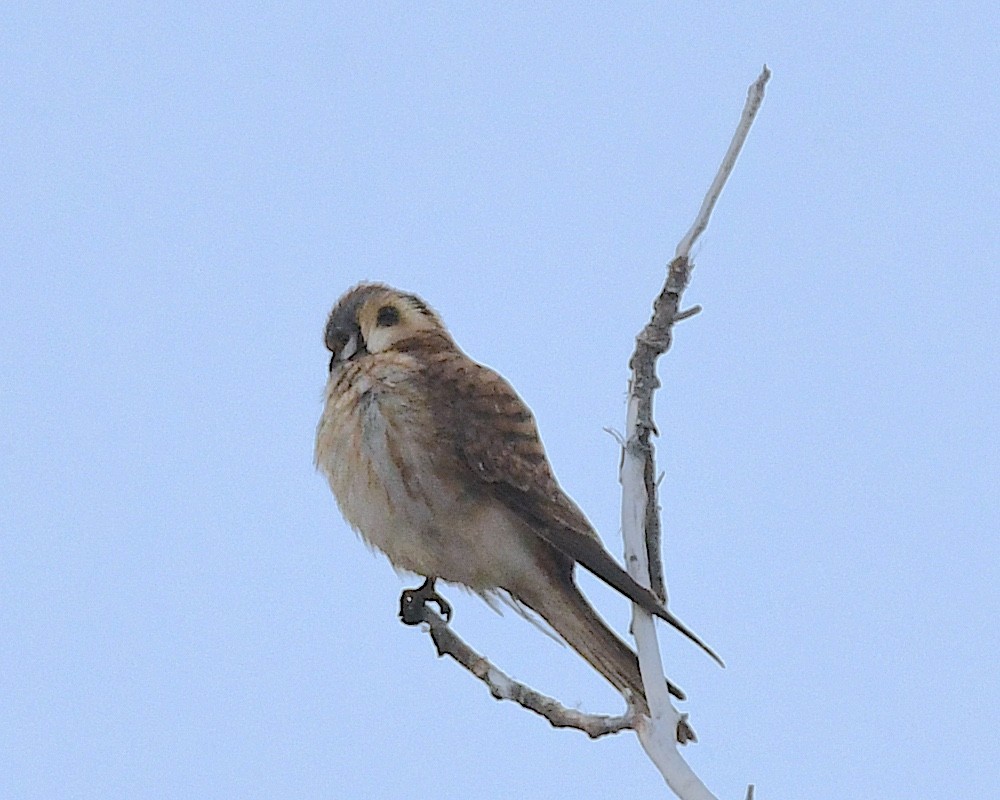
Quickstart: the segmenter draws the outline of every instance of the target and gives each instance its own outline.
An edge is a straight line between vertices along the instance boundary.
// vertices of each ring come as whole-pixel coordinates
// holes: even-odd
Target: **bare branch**
[[[641,459],[645,496],[644,500],[645,518],[643,528],[647,545],[646,560],[650,576],[643,580],[665,604],[668,598],[662,570],[660,512],[657,496],[657,481],[651,434],[657,433],[653,417],[653,392],[661,385],[656,373],[656,360],[669,349],[672,339],[672,325],[679,315],[680,298],[689,281],[692,265],[688,258],[677,257],[669,264],[666,282],[654,303],[652,317],[637,338],[635,350],[629,362],[632,373],[630,384],[630,415],[632,399],[636,402],[634,421],[627,421],[628,442],[637,457]]]
[[[680,298],[689,281],[693,266],[689,256],[691,247],[708,225],[710,215],[730,174],[761,103],[770,71],[766,67],[750,89],[743,114],[728,150],[691,229],[679,243],[663,287],[654,302],[652,318],[637,337],[635,350],[629,362],[631,373],[624,447],[620,473],[622,488],[622,526],[627,570],[640,584],[649,586],[666,604],[667,594],[661,559],[661,531],[654,451],[650,436],[657,431],[653,420],[653,392],[661,385],[656,374],[656,360],[670,348],[673,323],[697,313],[693,310],[679,311]],[[676,746],[679,716],[667,693],[655,626],[650,614],[634,603],[632,628],[651,717],[638,719],[635,728],[640,742],[675,794],[683,800],[715,800],[714,796],[681,757]]]
[[[765,64],[762,71],[754,83],[749,86],[747,100],[741,118],[722,163],[705,197],[700,210],[691,228],[677,246],[675,257],[688,257],[693,245],[707,227],[711,214],[718,199],[733,168],[764,98],[765,87],[772,74]]]
[[[641,672],[651,717],[638,717],[635,726],[636,733],[645,751],[676,795],[684,800],[716,800],[680,755],[675,743],[681,738],[682,724],[687,727],[686,721],[671,704],[661,661],[654,621],[650,614],[637,605],[633,605],[632,629],[636,642]],[[648,585],[648,567],[645,555],[645,541],[642,528],[646,515],[646,487],[642,477],[646,459],[636,448],[636,437],[632,435],[624,449],[621,476],[623,489],[622,520],[626,562],[630,574],[643,585]],[[627,429],[634,432],[636,428],[637,397],[630,396]]]
[[[439,656],[449,656],[471,673],[486,684],[494,698],[498,700],[510,700],[533,712],[546,718],[554,728],[576,728],[594,739],[634,727],[634,716],[631,711],[625,715],[615,716],[590,714],[567,708],[555,700],[511,678],[464,642],[437,613],[424,605],[414,611],[420,614],[420,621],[427,624],[429,633]]]

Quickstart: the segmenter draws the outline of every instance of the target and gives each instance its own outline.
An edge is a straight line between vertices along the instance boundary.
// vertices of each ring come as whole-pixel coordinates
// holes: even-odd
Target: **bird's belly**
[[[384,553],[396,569],[463,584],[479,592],[507,586],[532,562],[522,531],[509,513],[479,491],[473,491],[455,476],[454,456],[441,448],[427,419],[398,391],[391,394],[375,392],[358,395],[351,404],[330,397],[317,434],[317,464],[326,475],[344,517],[369,545]]]

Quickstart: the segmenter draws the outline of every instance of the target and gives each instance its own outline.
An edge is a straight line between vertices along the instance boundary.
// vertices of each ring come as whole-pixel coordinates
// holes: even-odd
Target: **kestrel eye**
[[[398,323],[400,318],[399,312],[397,308],[391,305],[387,305],[380,308],[377,315],[376,324],[379,327],[390,327]]]

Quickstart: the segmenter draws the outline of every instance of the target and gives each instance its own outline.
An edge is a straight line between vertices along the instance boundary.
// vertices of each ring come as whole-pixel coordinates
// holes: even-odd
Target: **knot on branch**
[[[650,433],[656,433],[655,426],[646,425],[641,427],[636,433],[627,440],[624,446],[625,451],[628,456],[638,458],[644,460],[653,453],[653,446],[650,440]]]
[[[667,351],[672,343],[672,335],[669,325],[673,322],[672,318],[667,318],[662,325],[648,325],[637,338],[637,347],[648,349],[649,353],[641,353],[640,362],[650,358],[654,360]],[[658,388],[659,381],[653,388]]]
[[[665,283],[664,290],[661,295],[670,293],[679,296],[686,288],[689,281],[693,265],[689,257],[685,255],[681,255],[674,258],[668,266],[668,275]]]

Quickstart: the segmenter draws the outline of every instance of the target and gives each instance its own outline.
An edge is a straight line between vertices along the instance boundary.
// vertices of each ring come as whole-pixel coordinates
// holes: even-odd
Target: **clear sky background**
[[[626,362],[677,242],[692,220],[763,62],[775,71],[759,120],[701,245],[686,302],[706,311],[679,326],[657,400],[670,605],[727,659],[726,671],[664,628],[663,655],[701,740],[684,753],[716,794],[737,799],[753,781],[761,798],[986,798],[1000,782],[1000,593],[997,299],[1000,294],[1000,59],[994,3],[456,3],[4,4],[0,30],[0,798],[589,798],[665,796],[662,782],[630,734],[594,742],[502,703],[395,617],[402,579],[345,526],[311,456],[328,359],[320,336],[330,305],[355,281],[379,278],[420,294],[442,313],[464,350],[507,375],[534,410],[557,475],[619,555],[617,444],[602,428],[623,426]],[[459,633],[519,678],[580,708],[617,714],[623,703],[580,659],[510,613],[502,617],[451,587]],[[587,577],[582,584],[612,624],[626,629],[629,605]]]

